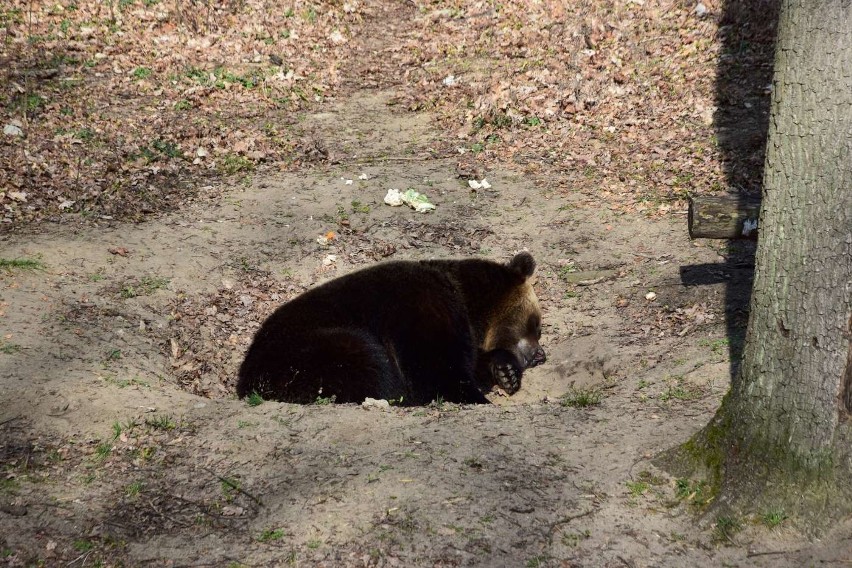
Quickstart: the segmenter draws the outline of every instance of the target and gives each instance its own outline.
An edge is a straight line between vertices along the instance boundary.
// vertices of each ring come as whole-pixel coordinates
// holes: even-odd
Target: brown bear
[[[519,389],[524,369],[543,363],[547,357],[539,344],[541,333],[541,311],[530,280],[536,266],[532,255],[522,251],[506,264],[477,259],[386,262],[339,277],[304,293],[278,308],[259,328],[239,370],[237,393],[241,398],[255,392],[267,399],[299,403],[314,403],[319,397],[340,403],[361,402],[367,397],[394,400],[406,405],[422,405],[437,399],[460,403],[489,403],[484,394],[497,383],[511,395]]]

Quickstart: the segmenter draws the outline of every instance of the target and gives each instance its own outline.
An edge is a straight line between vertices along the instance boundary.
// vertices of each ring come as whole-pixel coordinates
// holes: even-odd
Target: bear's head
[[[507,266],[516,277],[512,286],[499,304],[494,307],[488,320],[482,348],[485,367],[490,378],[511,395],[520,388],[520,381],[524,369],[536,366],[546,361],[546,355],[539,343],[541,335],[541,311],[538,300],[533,288],[534,279],[532,278],[536,265],[532,255],[527,252],[521,252],[513,257]]]

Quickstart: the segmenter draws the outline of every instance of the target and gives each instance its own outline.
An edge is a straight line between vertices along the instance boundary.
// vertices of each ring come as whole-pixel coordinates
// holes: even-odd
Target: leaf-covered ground
[[[0,196],[5,224],[15,228],[34,220],[74,223],[116,218],[135,220],[217,192],[213,181],[229,175],[238,180],[262,170],[293,170],[310,163],[361,159],[357,147],[341,148],[331,131],[319,139],[304,114],[366,88],[395,92],[393,103],[404,109],[433,112],[443,128],[444,137],[431,148],[402,147],[399,153],[415,156],[457,156],[471,175],[489,164],[508,162],[551,188],[581,186],[588,197],[616,210],[639,210],[654,214],[679,208],[688,192],[753,191],[759,187],[765,113],[768,101],[774,9],[769,1],[722,7],[718,0],[700,3],[643,1],[373,2],[242,2],[74,1],[9,0],[0,11],[0,121],[4,127],[0,156]],[[753,128],[729,141],[722,131],[727,126],[745,129],[750,115]]]

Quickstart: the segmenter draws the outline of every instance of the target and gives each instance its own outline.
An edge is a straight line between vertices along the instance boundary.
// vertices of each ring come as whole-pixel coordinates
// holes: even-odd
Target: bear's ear
[[[525,278],[529,278],[534,273],[536,265],[535,261],[529,252],[524,251],[515,255],[509,263],[508,267]]]

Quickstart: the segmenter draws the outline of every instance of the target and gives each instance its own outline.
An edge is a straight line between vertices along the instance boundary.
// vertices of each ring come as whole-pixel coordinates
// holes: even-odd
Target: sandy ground
[[[785,522],[768,529],[759,518],[741,520],[742,529],[725,535],[715,530],[715,520],[696,515],[703,494],[696,490],[678,491],[678,481],[657,469],[649,461],[658,452],[686,439],[710,419],[727,387],[733,350],[736,359],[750,277],[747,255],[721,254],[718,243],[690,243],[683,214],[655,218],[614,213],[578,193],[546,186],[508,169],[486,172],[493,189],[474,192],[458,177],[455,160],[418,160],[409,152],[428,147],[433,134],[428,116],[390,113],[382,95],[360,95],[332,111],[306,119],[330,148],[360,148],[360,158],[299,173],[255,176],[250,182],[209,192],[218,198],[204,199],[139,226],[103,221],[99,225],[42,227],[38,233],[1,237],[2,258],[38,258],[45,268],[0,272],[0,566],[850,566],[852,524],[809,541]],[[439,403],[424,408],[392,408],[388,412],[349,405],[248,404],[232,396],[235,369],[257,325],[275,306],[319,282],[384,259],[479,256],[503,260],[527,248],[539,262],[537,288],[545,311],[543,344],[549,363],[528,372],[522,390],[512,398],[493,393],[494,406],[461,407]],[[422,191],[438,206],[433,215],[388,207],[381,202],[389,187]],[[591,389],[601,401],[587,407],[567,404]],[[321,246],[316,237],[335,231],[335,239]],[[680,487],[698,487],[697,480],[680,480]]]

